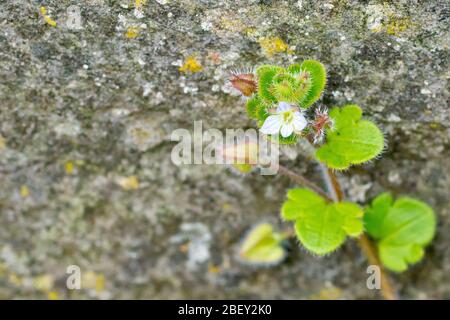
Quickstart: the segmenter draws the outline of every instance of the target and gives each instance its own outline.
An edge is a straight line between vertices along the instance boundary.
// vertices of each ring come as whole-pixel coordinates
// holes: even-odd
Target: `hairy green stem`
[[[312,182],[301,175],[281,165],[279,165],[278,173],[279,171],[279,173],[288,177],[298,184],[302,186],[306,187],[314,191],[329,201],[333,201],[333,199],[324,191],[318,186]]]

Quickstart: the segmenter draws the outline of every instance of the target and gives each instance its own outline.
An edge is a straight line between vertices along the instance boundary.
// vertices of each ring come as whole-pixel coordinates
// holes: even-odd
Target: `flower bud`
[[[257,142],[251,141],[245,141],[247,142],[238,143],[232,144],[234,145],[224,147],[222,150],[218,150],[222,156],[226,164],[241,165],[258,165],[258,153],[259,147]]]
[[[251,73],[242,73],[240,74],[233,74],[230,79],[231,85],[243,95],[247,97],[251,96],[252,95],[257,91],[257,83],[255,77],[255,75]]]
[[[314,120],[311,125],[313,132],[314,143],[316,144],[322,142],[324,138],[325,134],[325,129],[332,129],[333,127],[333,119],[329,116],[328,111],[326,108],[320,108],[320,107],[315,110],[315,116]]]

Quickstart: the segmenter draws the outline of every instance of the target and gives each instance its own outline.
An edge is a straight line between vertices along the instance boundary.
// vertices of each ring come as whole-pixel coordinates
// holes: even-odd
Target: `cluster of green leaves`
[[[384,147],[384,137],[379,128],[371,121],[361,119],[362,111],[360,107],[356,105],[347,105],[341,108],[333,108],[329,114],[333,121],[333,127],[326,130],[326,143],[319,148],[316,153],[317,159],[331,168],[340,170],[345,169],[354,164],[361,164],[374,158],[381,153]]]
[[[281,210],[281,215],[284,220],[295,222],[295,230],[298,238],[306,249],[318,255],[323,255],[331,252],[338,248],[345,240],[347,236],[356,237],[360,235],[363,231],[363,210],[358,205],[348,202],[344,202],[330,203],[316,193],[308,189],[289,189],[287,199]]]
[[[250,118],[256,119],[260,127],[270,114],[269,110],[275,109],[279,102],[286,102],[304,109],[309,108],[319,99],[325,87],[326,81],[326,69],[320,62],[313,60],[307,60],[300,64],[293,64],[286,68],[272,65],[264,65],[257,68],[256,73],[258,81],[258,90],[247,102],[247,112]],[[364,163],[374,158],[381,153],[384,147],[384,138],[379,128],[371,121],[361,119],[362,111],[358,105],[347,105],[341,108],[333,108],[329,115],[333,122],[333,126],[326,129],[326,143],[320,147],[316,154],[318,160],[325,163],[328,167],[339,170],[346,169],[351,165]],[[286,138],[278,136],[278,142],[284,144],[292,144],[297,141],[298,135],[294,134]]]
[[[307,60],[300,64],[293,64],[286,68],[272,65],[264,65],[257,68],[256,73],[258,81],[258,90],[247,103],[247,112],[250,118],[256,119],[261,126],[269,115],[269,109],[276,109],[279,102],[286,102],[304,109],[308,108],[319,99],[325,87],[326,81],[326,72],[325,68],[320,62],[313,60]],[[278,142],[284,144],[291,144],[296,142],[297,138],[295,134],[286,138],[278,137]]]
[[[282,206],[281,215],[284,220],[294,222],[297,237],[305,248],[314,254],[323,255],[332,252],[342,245],[348,236],[353,237],[359,236],[365,230],[376,240],[381,261],[389,269],[395,271],[405,271],[409,265],[421,260],[424,254],[424,248],[433,238],[436,224],[434,212],[428,205],[420,201],[407,197],[400,198],[394,202],[392,196],[388,193],[383,193],[373,200],[372,205],[366,208],[365,212],[356,204],[348,202],[338,202],[330,203],[316,193],[308,189],[290,189],[287,195],[287,199]]]
[[[407,197],[398,198],[395,202],[389,193],[383,193],[373,200],[371,206],[367,208],[364,218],[365,227],[370,236],[377,240],[378,249],[381,260],[386,267],[394,271],[402,272],[406,270],[409,264],[415,263],[421,260],[424,254],[424,247],[431,241],[434,236],[436,222],[434,213],[431,207],[421,201]]]

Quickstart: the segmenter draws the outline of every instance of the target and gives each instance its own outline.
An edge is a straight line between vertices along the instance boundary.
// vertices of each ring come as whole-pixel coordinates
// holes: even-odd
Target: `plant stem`
[[[366,256],[368,260],[371,265],[376,265],[379,267],[381,280],[381,293],[384,299],[389,300],[397,300],[398,297],[386,271],[383,266],[379,258],[376,248],[370,239],[364,234],[358,239],[358,244]],[[336,176],[333,171],[322,164],[320,164],[326,182],[330,193],[335,201],[342,201],[344,197],[340,184]]]
[[[290,178],[299,185],[304,186],[314,191],[319,194],[327,200],[329,201],[333,201],[333,200],[328,194],[315,184],[301,175],[281,165],[279,165],[278,172],[281,174],[286,176]]]
[[[388,275],[382,265],[379,259],[376,249],[371,241],[367,236],[368,235],[363,234],[358,240],[358,244],[366,256],[371,266],[372,265],[376,265],[380,268],[381,286],[381,293],[384,299],[389,300],[397,300],[398,298],[396,291],[392,285]]]

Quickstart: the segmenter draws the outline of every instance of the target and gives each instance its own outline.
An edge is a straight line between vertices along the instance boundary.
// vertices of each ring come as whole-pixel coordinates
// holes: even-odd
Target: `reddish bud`
[[[231,80],[230,78],[231,85],[245,96],[248,97],[250,96],[257,91],[257,83],[255,77],[255,75],[251,73],[244,73],[240,74],[236,74],[232,75]]]
[[[325,129],[334,127],[333,126],[333,121],[330,117],[326,108],[317,108],[315,112],[315,116],[314,120],[311,125],[314,135],[314,143],[320,143],[323,139],[325,135]]]

